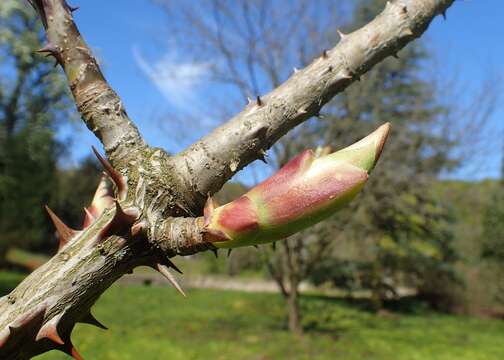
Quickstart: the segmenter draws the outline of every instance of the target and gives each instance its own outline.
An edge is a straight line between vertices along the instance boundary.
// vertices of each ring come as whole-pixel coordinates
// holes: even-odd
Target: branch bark
[[[241,169],[253,161],[261,158],[267,150],[282,136],[296,126],[309,118],[318,114],[322,106],[338,93],[342,91],[368,71],[377,63],[389,56],[395,56],[400,49],[423,33],[436,15],[443,14],[454,0],[405,0],[388,2],[384,11],[371,22],[358,30],[343,36],[338,45],[329,51],[325,51],[307,67],[295,73],[283,84],[269,93],[248,104],[242,112],[173,158],[174,163],[188,189],[195,190],[199,196],[199,200],[202,204],[207,196],[219,190],[225,182]]]
[[[65,1],[43,0],[29,0],[33,7],[37,9],[45,28],[48,41],[47,45],[37,51],[54,57],[64,70],[78,109],[86,125],[101,141],[109,157],[113,161],[125,158],[130,158],[132,152],[137,153],[146,145],[134,123],[130,120],[120,99],[105,79],[93,54],[81,36],[73,20],[72,13],[75,9],[69,6]]]
[[[165,272],[166,267],[174,267],[168,258],[177,255],[184,255],[215,248],[201,234],[204,218],[183,218],[201,214],[208,194],[216,191],[237,171],[258,157],[287,131],[318,112],[331,97],[345,88],[385,57],[392,55],[426,30],[432,19],[451,5],[453,0],[405,0],[389,2],[383,13],[365,27],[347,36],[332,50],[323,52],[322,56],[269,94],[248,105],[244,111],[229,122],[178,155],[170,157],[160,149],[152,148],[145,144],[133,122],[129,119],[119,98],[106,82],[97,63],[73,22],[72,9],[64,0],[28,0],[37,10],[44,24],[49,44],[39,51],[53,55],[65,71],[78,108],[86,125],[101,141],[112,164],[102,161],[116,187],[115,198],[104,187],[105,195],[97,199],[107,199],[107,205],[92,203],[95,212],[83,231],[69,230],[56,221],[64,240],[61,249],[52,259],[29,276],[10,294],[0,299],[0,359],[25,359],[52,349],[64,351],[76,358],[80,358],[71,343],[70,334],[77,321],[90,321],[90,308],[102,293],[117,279],[139,265],[149,265]]]

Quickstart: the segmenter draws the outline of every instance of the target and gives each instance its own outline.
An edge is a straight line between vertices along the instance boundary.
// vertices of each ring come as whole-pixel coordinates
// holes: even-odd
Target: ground
[[[334,359],[413,360],[417,359],[442,360],[477,360],[504,359],[504,322],[500,320],[487,320],[441,314],[430,311],[415,303],[406,303],[394,312],[377,315],[367,311],[363,303],[357,304],[340,299],[309,295],[303,297],[304,321],[306,335],[302,338],[293,337],[286,332],[284,327],[285,321],[281,298],[277,294],[249,293],[234,291],[188,289],[188,298],[184,298],[169,287],[160,287],[137,285],[116,285],[106,292],[94,308],[94,314],[111,329],[105,331],[86,325],[77,325],[73,339],[85,359],[120,360],[233,359],[261,360],[272,359]],[[0,289],[3,293],[20,279],[14,275],[3,273],[1,277]],[[68,359],[65,355],[53,352],[41,356],[36,359]]]

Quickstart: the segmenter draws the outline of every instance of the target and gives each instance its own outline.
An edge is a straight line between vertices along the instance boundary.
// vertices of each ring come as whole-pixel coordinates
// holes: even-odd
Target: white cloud
[[[184,62],[177,59],[177,54],[172,52],[167,53],[158,60],[153,62],[146,59],[141,53],[138,48],[134,46],[132,50],[135,61],[144,74],[148,77],[165,98],[174,106],[182,110],[189,110],[193,108],[198,89],[202,86],[208,77],[209,69],[209,63],[188,62]]]

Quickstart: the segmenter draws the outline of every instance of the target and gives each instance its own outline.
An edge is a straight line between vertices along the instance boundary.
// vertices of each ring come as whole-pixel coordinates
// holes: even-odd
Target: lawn
[[[111,329],[105,331],[86,325],[77,325],[73,339],[84,358],[104,360],[153,359],[265,359],[366,359],[389,360],[396,359],[413,360],[418,359],[463,360],[504,359],[504,322],[497,320],[486,320],[439,314],[418,308],[413,312],[392,313],[384,316],[373,315],[361,306],[340,300],[314,296],[303,296],[304,322],[308,332],[302,339],[289,335],[284,328],[284,313],[280,296],[272,294],[255,294],[226,291],[188,289],[188,298],[184,298],[168,287],[126,286],[117,285],[107,291],[94,308],[95,315]],[[65,355],[51,352],[36,359],[68,359]],[[2,291],[15,281],[15,276],[8,275],[8,285],[2,284]]]

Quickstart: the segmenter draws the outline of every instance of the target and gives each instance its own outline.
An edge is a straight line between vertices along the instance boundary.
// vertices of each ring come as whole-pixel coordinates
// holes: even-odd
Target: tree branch
[[[145,145],[135,125],[129,118],[120,99],[106,81],[93,54],[82,38],[73,20],[72,13],[75,9],[70,7],[65,0],[28,0],[38,12],[46,30],[48,44],[37,51],[54,57],[64,70],[78,109],[88,128],[99,138],[112,162],[116,162],[120,159],[131,157],[131,153],[138,152]]]
[[[395,56],[398,51],[423,33],[436,15],[443,14],[454,0],[398,0],[388,2],[384,11],[371,22],[360,29],[344,36],[335,48],[325,51],[306,68],[295,73],[283,84],[266,95],[251,103],[238,115],[176,156],[172,159],[188,189],[195,190],[201,204],[207,196],[219,190],[225,182],[241,169],[251,162],[262,157],[265,151],[271,147],[277,140],[291,129],[309,118],[318,114],[322,106],[338,93],[342,91],[368,71],[377,63],[389,56]]]

